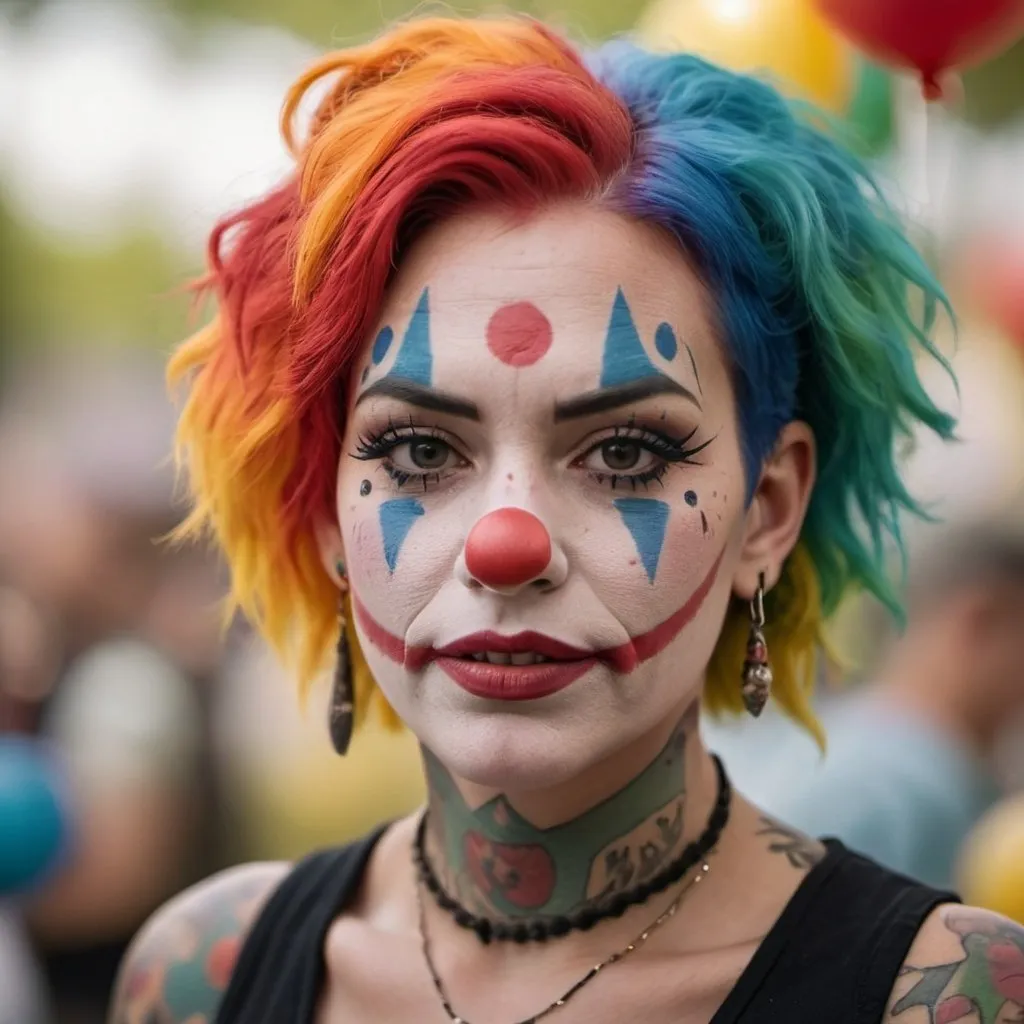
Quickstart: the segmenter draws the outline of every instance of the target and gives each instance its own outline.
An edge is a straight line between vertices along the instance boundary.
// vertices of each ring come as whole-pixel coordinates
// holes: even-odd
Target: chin
[[[536,701],[508,701],[481,700],[458,689],[448,690],[447,700],[415,701],[416,706],[400,709],[401,716],[420,741],[457,777],[478,786],[505,791],[537,790],[568,783],[636,738],[647,723],[621,706],[599,673],[561,692]],[[418,695],[438,697],[438,689],[429,685]]]
[[[513,713],[488,711],[459,717],[449,715],[419,738],[455,776],[475,785],[508,792],[544,789],[569,782],[609,754],[589,723],[580,722],[575,728],[553,730],[550,722]]]

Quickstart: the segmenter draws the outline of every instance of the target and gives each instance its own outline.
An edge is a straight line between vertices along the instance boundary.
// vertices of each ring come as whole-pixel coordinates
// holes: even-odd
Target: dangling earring
[[[760,716],[769,698],[773,679],[772,671],[769,665],[767,647],[763,631],[765,623],[764,604],[764,573],[760,573],[757,587],[754,597],[750,603],[750,614],[751,622],[742,674],[742,696],[747,712],[756,718]]]
[[[353,731],[354,691],[345,615],[345,598],[348,588],[344,564],[340,559],[335,565],[340,579],[341,593],[339,599],[339,633],[336,651],[336,664],[334,673],[328,720],[330,738],[337,753],[343,757],[347,752]]]

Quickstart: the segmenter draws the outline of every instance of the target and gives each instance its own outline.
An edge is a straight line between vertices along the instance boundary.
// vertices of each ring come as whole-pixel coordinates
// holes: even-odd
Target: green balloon
[[[850,144],[863,156],[874,156],[884,151],[892,141],[894,126],[892,75],[879,65],[863,60],[860,66],[858,85],[846,118],[850,136]]]

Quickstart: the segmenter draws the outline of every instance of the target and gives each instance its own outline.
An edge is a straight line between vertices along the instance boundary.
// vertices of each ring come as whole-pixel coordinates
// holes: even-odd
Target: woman
[[[376,711],[411,728],[421,742],[430,794],[426,812],[389,825],[357,845],[290,865],[251,865],[215,878],[158,913],[129,956],[112,1019],[124,1022],[507,1022],[525,1020],[687,1022],[1009,1020],[1021,1010],[1022,930],[765,818],[731,789],[697,733],[697,705],[759,712],[770,695],[816,731],[807,701],[822,624],[850,585],[894,600],[881,568],[882,541],[911,502],[893,465],[893,441],[920,421],[948,438],[953,424],[929,402],[914,373],[914,346],[937,358],[927,336],[941,293],[856,164],[767,86],[685,56],[655,57],[623,44],[600,49],[589,63],[535,22],[434,20],[400,26],[370,46],[328,56],[297,84],[285,108],[287,126],[310,85],[336,74],[303,142],[287,130],[298,168],[285,184],[217,229],[210,249],[219,315],[175,356],[171,376],[191,380],[180,437],[197,504],[185,532],[213,529],[233,568],[233,597],[308,683],[338,643],[331,736],[344,753],[354,718]]]

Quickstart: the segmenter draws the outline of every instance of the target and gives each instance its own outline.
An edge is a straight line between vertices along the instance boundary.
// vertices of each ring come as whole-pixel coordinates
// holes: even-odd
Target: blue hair
[[[782,427],[795,418],[811,426],[817,442],[817,479],[798,549],[775,595],[775,613],[787,618],[789,635],[777,640],[806,645],[851,586],[867,589],[900,617],[899,593],[885,570],[890,543],[902,552],[901,513],[927,515],[905,488],[896,461],[896,443],[921,423],[945,439],[953,438],[955,420],[931,401],[916,374],[915,348],[949,368],[930,336],[940,309],[953,316],[948,300],[866,167],[838,141],[824,114],[786,100],[768,83],[719,68],[689,54],[654,55],[626,42],[614,42],[592,53],[588,66],[627,105],[636,126],[634,161],[611,190],[610,202],[625,213],[667,229],[693,259],[715,299],[721,332],[731,358],[749,500]],[[742,631],[724,639],[715,654],[742,663]],[[801,700],[792,700],[788,708],[806,720]],[[739,701],[728,696],[716,703],[733,707]]]

